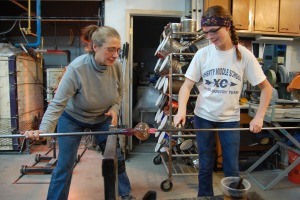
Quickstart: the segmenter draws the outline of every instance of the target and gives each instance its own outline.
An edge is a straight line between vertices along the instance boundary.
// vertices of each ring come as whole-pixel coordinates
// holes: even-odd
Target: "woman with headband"
[[[272,88],[254,55],[247,49],[239,44],[233,20],[229,11],[220,6],[212,6],[202,15],[201,24],[203,33],[209,40],[211,44],[199,50],[193,58],[185,75],[186,79],[179,92],[179,105],[178,112],[174,117],[174,125],[176,126],[180,123],[184,125],[186,121],[186,107],[189,97],[190,92],[194,84],[201,82],[199,89],[199,93],[194,111],[194,126],[196,129],[231,128],[240,128],[240,111],[239,100],[244,82],[245,78],[254,86],[258,86],[261,91],[259,108],[255,116],[249,124],[251,132],[258,133],[262,130],[264,116],[272,95]],[[199,158],[198,191],[198,197],[209,196],[214,196],[212,176],[215,156],[214,151],[215,131],[200,131],[196,133]],[[219,136],[222,149],[223,169],[225,177],[232,176],[239,176],[239,167],[238,162],[240,142],[240,131],[218,131]]]

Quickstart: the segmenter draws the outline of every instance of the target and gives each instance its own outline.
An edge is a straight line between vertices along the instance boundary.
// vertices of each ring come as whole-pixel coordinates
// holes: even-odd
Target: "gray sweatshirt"
[[[122,66],[118,61],[112,66],[101,66],[95,63],[94,55],[90,54],[85,54],[78,57],[71,62],[61,80],[54,98],[49,105],[44,115],[39,129],[47,133],[53,133],[55,129],[58,119],[64,110],[74,118],[82,122],[92,124],[99,123],[106,119],[105,113],[109,110],[113,110],[118,114],[120,108],[123,92]]]

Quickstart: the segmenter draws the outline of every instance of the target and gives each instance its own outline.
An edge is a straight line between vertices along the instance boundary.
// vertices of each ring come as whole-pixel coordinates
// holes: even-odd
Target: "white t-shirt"
[[[194,111],[195,115],[210,121],[218,121],[227,122],[240,120],[240,112],[239,99],[243,84],[243,80],[246,78],[253,86],[257,85],[266,79],[266,77],[255,57],[249,50],[238,44],[239,51],[241,52],[242,57],[241,61],[237,61],[236,52],[236,47],[226,51],[220,51],[216,49],[215,45],[212,44],[199,50],[198,51],[193,58],[185,75],[189,79],[195,82],[203,81],[199,87],[200,95],[199,93]]]

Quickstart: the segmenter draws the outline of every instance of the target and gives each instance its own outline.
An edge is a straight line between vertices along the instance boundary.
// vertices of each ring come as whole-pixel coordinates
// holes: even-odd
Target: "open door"
[[[151,82],[147,78],[142,80],[147,75],[149,79],[155,77],[154,68],[158,58],[155,58],[154,54],[159,44],[161,34],[164,27],[170,22],[174,23],[179,22],[184,13],[180,12],[160,11],[150,11],[142,10],[144,11],[128,10],[127,21],[128,25],[126,35],[130,45],[128,59],[128,68],[126,72],[125,84],[128,90],[124,95],[125,101],[127,105],[124,116],[127,120],[126,122],[130,127],[134,127],[136,123],[133,119],[133,109],[139,98]],[[133,147],[133,138],[130,136],[126,142],[126,150],[132,151]]]

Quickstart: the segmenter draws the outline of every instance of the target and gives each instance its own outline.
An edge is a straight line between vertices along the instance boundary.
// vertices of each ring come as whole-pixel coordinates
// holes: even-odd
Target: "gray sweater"
[[[109,110],[113,110],[118,114],[120,108],[123,92],[122,66],[118,61],[112,66],[101,66],[95,63],[94,55],[90,54],[85,54],[78,57],[71,62],[61,80],[54,98],[49,105],[44,115],[39,129],[46,133],[50,133],[54,132],[58,119],[64,110],[74,118],[82,122],[92,124],[99,123],[106,119],[105,113]]]

